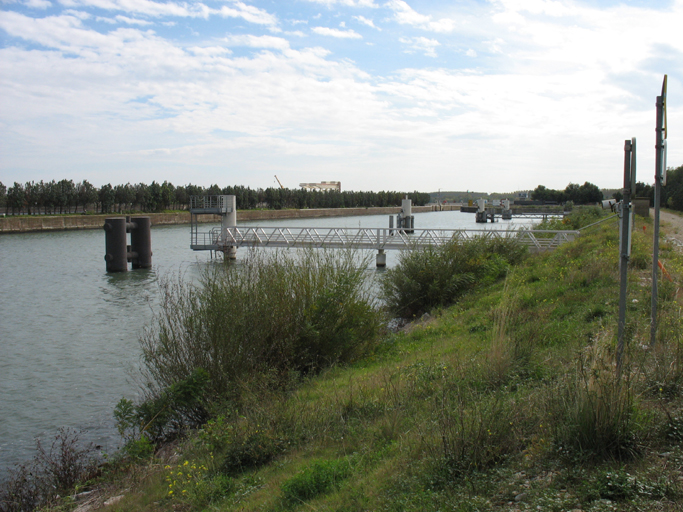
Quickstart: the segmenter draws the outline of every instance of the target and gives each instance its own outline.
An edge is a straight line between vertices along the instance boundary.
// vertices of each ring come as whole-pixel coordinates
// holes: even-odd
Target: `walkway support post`
[[[221,217],[221,232],[225,235],[229,228],[236,228],[237,223],[236,195],[227,195],[222,197],[222,200],[226,202],[224,206],[227,213]],[[225,258],[232,260],[236,260],[236,247],[227,245],[224,251]],[[224,241],[228,238],[224,236]]]
[[[386,267],[386,254],[384,250],[385,249],[379,249],[376,258],[376,265],[378,268],[382,268]]]

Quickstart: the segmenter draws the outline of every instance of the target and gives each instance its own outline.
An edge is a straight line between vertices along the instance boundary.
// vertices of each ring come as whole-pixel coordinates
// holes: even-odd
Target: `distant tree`
[[[24,191],[23,187],[20,183],[14,182],[13,186],[8,189],[7,194],[7,204],[12,210],[13,214],[17,213],[21,214],[24,204]]]
[[[39,194],[39,187],[32,181],[24,183],[24,203],[26,206],[26,210],[29,215],[36,212],[38,200]]]
[[[652,185],[641,182],[636,182],[636,197],[643,198],[647,197],[650,201],[650,207],[654,206],[654,188]]]
[[[90,183],[86,180],[82,180],[84,181],[78,183],[75,188],[76,188],[77,206],[80,205],[85,213],[87,210],[87,205],[98,203],[98,192],[96,188]]]
[[[148,202],[147,211],[155,211],[160,210],[162,206],[161,187],[156,181],[152,181],[152,183],[148,187]]]
[[[74,206],[77,202],[77,195],[74,182],[71,180],[62,179],[57,184],[57,205],[59,208],[59,214],[63,213],[66,209],[66,213],[70,213],[71,206]]]
[[[175,201],[175,187],[170,183],[165,180],[160,189],[160,204],[158,210],[169,209]]]
[[[189,203],[189,197],[187,192],[187,188],[182,186],[177,186],[175,189],[175,200],[174,209],[184,209],[188,207]]]
[[[679,211],[683,211],[683,166],[679,166],[678,168],[667,170],[667,182],[666,186],[662,187],[662,200],[661,204],[668,207]]]
[[[149,187],[145,184],[139,183],[134,186],[135,192],[135,199],[134,201],[140,210],[145,211],[150,211],[150,198]]]
[[[118,212],[127,211],[133,209],[133,204],[135,200],[135,190],[133,186],[129,183],[123,185],[115,185],[114,190],[115,202],[117,206]]]
[[[603,199],[603,195],[601,190],[595,185],[586,181],[584,184],[579,187],[579,201],[574,201],[575,203],[580,204],[593,204],[601,202]]]
[[[0,184],[0,208],[7,208],[7,188],[1,181]]]
[[[213,184],[206,190],[205,194],[208,195],[214,196],[215,195],[220,195],[222,194],[222,190],[217,184]]]
[[[115,195],[114,190],[111,184],[107,184],[102,186],[99,190],[98,197],[100,205],[100,213],[109,213],[113,207],[115,203]]]

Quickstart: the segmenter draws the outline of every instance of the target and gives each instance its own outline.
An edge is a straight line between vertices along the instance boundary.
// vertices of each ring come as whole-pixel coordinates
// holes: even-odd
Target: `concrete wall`
[[[0,217],[0,234],[85,229],[102,229],[105,218],[124,215],[108,214],[106,215],[80,215],[44,216]],[[386,215],[399,213],[400,207],[389,208],[355,208],[333,209],[279,210],[254,210],[238,211],[238,221],[296,218],[306,218],[367,215]],[[150,216],[152,225],[190,224],[190,212],[179,212],[177,213],[163,213],[141,214]],[[220,216],[201,215],[197,217],[201,223],[220,222]],[[430,206],[416,207],[412,208],[413,213],[433,211],[434,207]]]

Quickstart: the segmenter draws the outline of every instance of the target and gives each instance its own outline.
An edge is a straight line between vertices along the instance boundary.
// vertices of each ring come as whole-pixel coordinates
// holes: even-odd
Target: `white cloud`
[[[200,2],[189,3],[157,2],[150,0],[57,0],[66,7],[91,7],[113,11],[120,11],[130,14],[140,14],[155,17],[207,18],[212,15],[233,18],[241,18],[248,22],[261,25],[276,26],[278,22],[276,17],[264,10],[237,0],[230,0],[230,5],[225,5],[218,9],[212,9]]]
[[[353,30],[341,30],[332,28],[324,27],[312,27],[312,31],[320,35],[333,37],[338,38],[346,38],[359,39],[363,37]]]
[[[230,35],[223,39],[230,46],[243,46],[255,48],[262,48],[284,50],[289,49],[289,43],[286,39],[278,37],[268,36],[238,35]]]
[[[262,9],[257,8],[238,1],[239,2],[234,2],[234,8],[223,6],[219,11],[220,15],[228,17],[242,18],[249,22],[256,24],[273,26],[277,25],[277,18],[273,15]]]
[[[429,31],[440,33],[452,32],[455,28],[455,22],[448,18],[443,18],[434,22],[431,16],[420,14],[414,10],[403,0],[391,0],[384,5],[395,13],[393,19],[399,23],[409,25]]]
[[[405,52],[408,53],[414,53],[419,52],[429,57],[437,57],[435,49],[441,44],[436,40],[423,37],[419,37],[405,38],[403,37],[398,40],[409,47]]]
[[[25,0],[25,5],[30,8],[37,9],[46,9],[52,7],[52,3],[48,0]]]
[[[474,50],[470,48],[465,53],[466,56],[471,57],[475,57],[477,56],[477,52]]]
[[[187,49],[195,55],[208,56],[219,56],[228,55],[232,53],[231,49],[221,46],[209,46],[205,47],[191,47]]]
[[[81,20],[87,20],[92,18],[92,15],[90,13],[83,11],[68,9],[64,11],[63,10],[62,14],[68,16],[72,16],[77,18]]]
[[[139,25],[141,26],[152,25],[153,23],[149,21],[127,17],[122,15],[118,15],[115,17],[116,21],[117,21],[131,25]]]
[[[357,15],[359,16],[353,16],[353,18],[363,24],[381,31],[381,28],[377,27],[374,23],[373,20],[366,18],[363,16]]]
[[[339,5],[349,7],[357,7],[376,8],[380,7],[372,0],[307,0],[310,2],[326,5],[327,7],[331,7],[335,5]]]

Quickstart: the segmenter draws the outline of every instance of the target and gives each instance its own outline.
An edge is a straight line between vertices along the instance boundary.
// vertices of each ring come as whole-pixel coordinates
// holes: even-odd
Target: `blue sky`
[[[341,181],[345,190],[457,190],[508,191],[532,189],[541,184],[554,188],[589,181],[608,189],[621,186],[624,139],[638,138],[639,180],[653,182],[655,101],[664,75],[668,74],[669,166],[683,165],[681,87],[683,80],[683,1],[464,0],[460,1],[391,0],[215,0],[193,1],[129,0],[0,0],[0,181],[7,184],[32,180],[86,179],[95,184],[164,181],[176,184],[275,186],[275,173],[287,188],[314,181]]]

